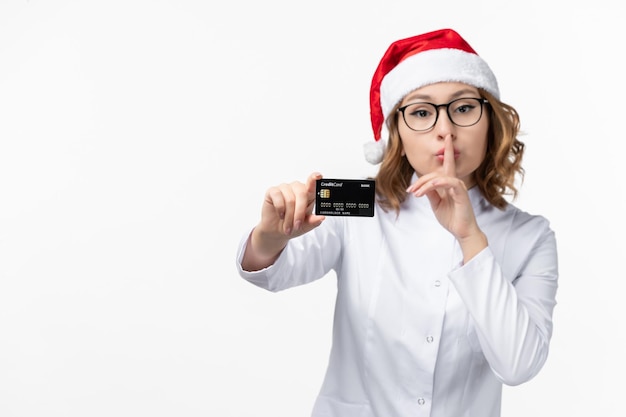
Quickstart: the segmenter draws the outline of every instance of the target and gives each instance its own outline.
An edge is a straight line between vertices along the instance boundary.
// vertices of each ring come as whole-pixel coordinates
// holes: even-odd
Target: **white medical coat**
[[[488,237],[489,246],[463,266],[461,249],[454,237],[438,223],[426,198],[409,196],[397,218],[395,211],[385,212],[377,205],[375,217],[329,217],[316,229],[290,241],[274,265],[255,273],[242,270],[241,261],[248,236],[243,237],[238,251],[237,262],[240,275],[251,283],[274,292],[315,281],[334,269],[338,278],[332,346],[326,375],[312,413],[312,417],[495,417],[500,416],[502,384],[515,385],[527,381],[537,374],[547,360],[558,274],[555,236],[545,218],[523,212],[510,203],[503,211],[493,207],[483,198],[476,186],[469,193],[479,226]]]

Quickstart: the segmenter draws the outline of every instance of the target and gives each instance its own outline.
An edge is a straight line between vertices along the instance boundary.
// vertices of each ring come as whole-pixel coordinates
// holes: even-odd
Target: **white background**
[[[543,371],[531,382],[504,390],[503,416],[623,416],[625,363],[624,234],[624,76],[623,43],[626,33],[618,3],[607,1],[568,1],[555,8],[546,1],[337,1],[210,1],[190,0],[26,1],[0,0],[0,416],[92,417],[103,416],[218,416],[223,417],[308,416],[321,382],[330,345],[335,282],[332,275],[310,285],[272,295],[238,278],[234,261],[238,240],[257,220],[265,188],[283,181],[302,180],[315,169],[330,177],[361,177],[375,172],[362,156],[362,143],[371,140],[368,97],[370,77],[387,46],[394,40],[443,27],[455,27],[490,65],[498,77],[503,99],[521,112],[527,174],[517,206],[550,219],[557,234],[561,274],[551,354]]]

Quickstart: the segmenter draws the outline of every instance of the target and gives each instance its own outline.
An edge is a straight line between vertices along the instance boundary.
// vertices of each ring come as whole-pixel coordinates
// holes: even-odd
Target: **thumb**
[[[310,174],[306,181],[306,188],[308,196],[309,203],[311,203],[315,200],[316,186],[316,181],[322,178],[323,177],[319,172],[315,172],[311,174]]]

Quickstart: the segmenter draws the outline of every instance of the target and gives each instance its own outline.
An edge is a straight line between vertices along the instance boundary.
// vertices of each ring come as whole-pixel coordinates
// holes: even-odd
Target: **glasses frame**
[[[407,104],[397,109],[397,112],[402,113],[402,118],[406,126],[411,130],[419,132],[427,131],[433,128],[436,124],[438,120],[440,112],[439,109],[443,107],[446,109],[446,113],[450,122],[456,126],[463,127],[469,127],[475,125],[482,119],[483,109],[484,105],[490,103],[487,99],[476,97],[463,97],[451,101],[445,104],[438,104],[427,102],[415,102]],[[480,105],[480,115],[474,124],[462,125],[454,122],[449,111],[449,106],[458,101],[463,100],[467,100],[470,99],[478,101]],[[430,127],[423,129],[415,129],[410,126],[406,120],[405,113],[406,108],[416,104],[427,104],[433,106],[436,111],[434,121]]]

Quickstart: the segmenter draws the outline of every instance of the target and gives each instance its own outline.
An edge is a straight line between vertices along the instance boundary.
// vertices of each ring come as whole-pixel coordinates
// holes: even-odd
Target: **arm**
[[[289,240],[308,232],[321,224],[325,217],[311,214],[315,200],[315,180],[322,178],[320,174],[315,173],[310,175],[305,184],[297,182],[271,187],[266,193],[263,204],[261,220],[249,236],[241,263],[242,268],[247,271],[258,271],[273,264],[287,244]]]
[[[533,237],[528,235],[534,232],[522,233],[524,241],[511,243],[513,249],[505,258],[504,262],[520,262],[519,256],[525,256],[522,267],[512,284],[504,275],[502,269],[489,249],[485,249],[462,267],[452,272],[450,278],[469,311],[476,329],[479,342],[485,356],[493,371],[502,382],[513,386],[524,382],[535,376],[543,366],[548,356],[549,344],[552,333],[552,318],[558,281],[556,242],[554,234],[546,224],[538,228],[535,222],[530,229],[535,230]],[[523,245],[530,241],[529,248]]]
[[[254,285],[272,292],[276,292],[297,286],[306,284],[323,277],[332,269],[336,267],[341,258],[342,246],[341,227],[337,227],[336,222],[328,221],[323,225],[302,236],[290,240],[272,264],[259,270],[251,271],[244,270],[241,263],[248,243],[250,239],[250,234],[241,237],[236,259],[237,268],[240,276]]]

